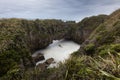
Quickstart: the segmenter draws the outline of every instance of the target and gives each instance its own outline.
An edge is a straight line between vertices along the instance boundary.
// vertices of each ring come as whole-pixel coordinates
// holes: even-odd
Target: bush
[[[88,54],[93,54],[95,51],[95,45],[91,43],[87,45],[86,45],[84,49],[87,55]]]

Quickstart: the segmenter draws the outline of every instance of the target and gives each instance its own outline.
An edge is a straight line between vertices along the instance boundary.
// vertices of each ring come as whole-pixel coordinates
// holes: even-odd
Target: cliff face
[[[69,27],[69,29],[67,33],[65,38],[69,40],[72,40],[80,44],[84,41],[82,37],[83,36],[82,31],[83,30],[79,28],[82,26],[78,26],[78,23],[72,22],[66,22]]]
[[[31,21],[23,20],[21,21],[23,25],[21,26],[25,29],[26,33],[26,36],[28,45],[30,48],[31,52],[33,52],[39,49],[44,48],[50,44],[51,42],[52,44],[52,40],[57,39],[59,40],[60,39],[64,38],[67,31],[67,30],[66,26],[64,22],[60,20],[39,20]]]
[[[100,24],[104,23],[104,21],[109,17],[106,15],[97,15],[99,16],[95,16],[84,18],[80,23],[79,21],[78,26],[80,26],[80,29],[82,33],[82,35],[81,35],[84,40],[86,40],[90,35]]]
[[[100,15],[96,16],[88,17],[85,18],[81,21],[77,23],[73,22],[66,22],[69,27],[69,28],[66,38],[69,39],[70,39],[80,44],[86,40],[90,35],[100,24],[104,23],[104,21],[109,17],[106,15]]]

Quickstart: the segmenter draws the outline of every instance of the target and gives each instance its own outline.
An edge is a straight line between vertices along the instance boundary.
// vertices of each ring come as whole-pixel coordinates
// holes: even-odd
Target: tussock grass
[[[117,55],[119,56],[114,56],[114,55],[108,52],[108,56],[105,58],[100,57],[102,56],[95,57],[97,56],[93,57],[85,55],[82,55],[78,57],[79,56],[71,56],[71,58],[64,63],[66,64],[60,64],[59,68],[57,68],[57,72],[56,70],[54,74],[53,72],[53,75],[58,75],[60,76],[55,76],[56,80],[58,79],[59,80],[120,80],[120,57],[119,52]]]

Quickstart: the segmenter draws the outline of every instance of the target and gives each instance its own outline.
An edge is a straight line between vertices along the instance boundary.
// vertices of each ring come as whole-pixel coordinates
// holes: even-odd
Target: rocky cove
[[[38,60],[39,61],[35,61],[37,62],[36,65],[40,67],[40,68],[46,65],[45,62],[46,64],[47,60],[49,61],[48,66],[52,68],[53,67],[57,67],[57,65],[59,62],[63,62],[70,57],[70,54],[76,51],[80,48],[80,45],[72,41],[67,40],[63,39],[59,40],[53,40],[53,41],[49,46],[44,49],[42,49],[36,52],[31,56],[34,57],[34,58],[40,56]]]
[[[61,20],[52,19],[44,20],[40,20],[38,19],[34,20],[18,19],[14,18],[8,19],[1,19],[0,22],[0,54],[0,64],[1,62],[0,69],[1,67],[0,75],[1,77],[8,74],[6,73],[15,69],[13,68],[19,69],[19,71],[24,70],[23,72],[32,68],[33,69],[35,68],[36,64],[40,59],[38,58],[40,57],[42,56],[41,60],[45,59],[46,60],[42,63],[48,64],[44,66],[46,67],[46,66],[50,65],[51,61],[53,61],[57,63],[60,61],[63,61],[68,58],[71,53],[78,50],[79,48],[79,44],[83,43],[94,29],[100,24],[103,23],[107,16],[105,15],[101,15],[97,16],[93,16],[88,18],[86,18],[81,21],[77,23],[74,21],[67,21],[65,22]],[[32,57],[33,53],[38,53],[35,51],[38,51],[39,53],[39,49],[42,54],[42,55],[37,56],[37,58],[34,58]],[[60,39],[65,39],[66,41],[63,40],[63,41]],[[53,54],[58,56],[54,57]],[[95,22],[97,23],[92,23]],[[51,48],[51,52],[50,50]],[[55,52],[54,50],[55,48]]]

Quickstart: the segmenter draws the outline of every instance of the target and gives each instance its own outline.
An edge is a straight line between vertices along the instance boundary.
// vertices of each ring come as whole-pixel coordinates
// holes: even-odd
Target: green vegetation
[[[99,56],[97,57],[98,56],[94,57],[91,57],[86,55],[82,55],[78,57],[74,56],[76,57],[73,56],[67,61],[66,62],[64,65],[65,66],[60,67],[62,66],[59,67],[61,71],[61,68],[64,68],[65,72],[64,70],[64,74],[63,72],[61,75],[65,78],[61,80],[70,80],[68,79],[76,80],[80,79],[85,80],[83,79],[88,80],[97,80],[95,79],[102,80],[111,80],[109,79],[113,80],[117,80],[117,79],[119,80],[120,74],[119,76],[120,70],[119,66],[120,64],[120,55],[119,55],[116,57],[111,54],[107,55],[107,58],[105,59]],[[60,76],[60,73],[58,73],[59,74]],[[60,78],[62,77],[58,77]],[[61,79],[57,79],[59,80]],[[114,57],[116,58],[113,58]],[[114,59],[111,59],[112,58]],[[67,75],[64,75],[65,74]],[[107,75],[108,74],[110,75]]]
[[[120,34],[119,36],[120,28],[119,19],[117,19],[116,15],[115,15],[111,14],[110,16],[103,24],[97,25],[99,26],[95,29],[87,40],[87,41],[84,42],[81,47],[80,50],[72,54],[71,58],[64,63],[65,64],[60,64],[60,66],[56,69],[55,70],[51,75],[47,77],[47,79],[45,77],[45,80],[53,80],[51,79],[62,80],[82,80],[120,80]],[[120,12],[119,10],[119,13],[117,13],[117,17],[118,16],[120,16],[120,15],[118,15]],[[111,15],[112,15],[112,19],[113,20],[108,20],[111,19]],[[55,76],[51,78],[51,76]],[[109,21],[109,23],[107,22]]]
[[[97,51],[101,56],[105,56],[106,55],[107,57],[108,53],[108,52],[114,55],[119,54],[120,52],[120,44],[112,44],[110,45],[105,45],[98,47],[98,51]]]
[[[53,80],[120,80],[120,10],[117,10],[117,11],[108,16],[105,15],[93,16],[92,17],[83,19],[80,23],[76,23],[73,21],[64,22],[60,20],[40,20],[36,19],[36,20],[14,19],[1,19],[0,22],[0,80]],[[51,43],[53,39],[63,39],[61,38],[69,39],[79,43],[83,42],[80,49],[72,54],[70,59],[66,60],[65,63],[60,63],[58,68],[53,68],[47,69],[43,71],[36,68],[34,68],[34,62],[32,59],[31,54],[35,51],[39,49],[43,48],[47,46]]]
[[[89,54],[93,54],[95,50],[95,45],[91,43],[87,45],[84,47],[85,52]]]
[[[119,54],[115,54],[118,56],[115,56],[112,54],[108,52],[109,53],[106,58],[102,58],[102,57],[98,55],[99,56],[90,57],[92,56],[83,55],[79,55],[79,57],[77,56],[71,56],[71,58],[64,63],[65,64],[61,63],[60,63],[58,68],[54,68],[48,69],[43,72],[36,70],[31,73],[29,73],[25,74],[24,79],[27,80],[54,80],[52,79],[59,80],[80,80],[78,79],[85,80],[97,80],[95,79],[100,80],[120,80],[120,56]]]
[[[32,69],[35,63],[32,59],[31,54],[35,51],[39,49],[47,47],[51,42],[52,44],[52,40],[60,39],[65,38],[70,35],[68,33],[72,28],[70,27],[75,27],[76,29],[76,26],[72,26],[68,25],[68,23],[61,20],[57,20],[53,19],[49,20],[50,19],[44,20],[38,20],[40,19],[33,20],[19,19],[14,18],[10,19],[0,19],[0,77],[10,75],[9,73],[13,72],[17,73],[16,71],[20,72],[18,71],[22,69],[27,70],[32,67]]]

